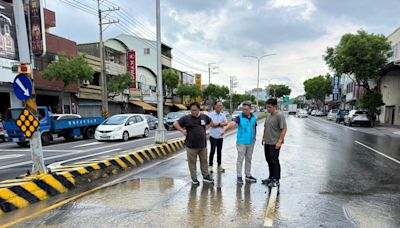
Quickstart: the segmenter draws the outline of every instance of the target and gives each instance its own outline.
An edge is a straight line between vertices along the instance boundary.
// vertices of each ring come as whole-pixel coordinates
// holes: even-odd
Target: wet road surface
[[[288,121],[288,133],[281,154],[282,178],[274,218],[274,227],[400,227],[400,163],[395,162],[400,159],[400,140],[380,135],[368,134],[334,125],[311,118],[307,119],[300,119],[289,116]],[[260,184],[260,179],[267,177],[268,173],[261,143],[263,125],[259,123],[256,146],[254,151],[252,173],[258,179],[257,183],[236,184],[236,171],[235,165],[236,157],[235,134],[226,136],[224,141],[223,164],[226,169],[226,173],[214,173],[215,185],[202,183],[198,186],[193,186],[190,181],[185,152],[174,158],[135,174],[114,185],[78,199],[34,218],[21,222],[13,227],[193,227],[263,227],[270,189]],[[20,210],[19,214],[13,213],[2,216],[24,216],[24,212]],[[389,159],[375,151],[377,151],[393,159]]]

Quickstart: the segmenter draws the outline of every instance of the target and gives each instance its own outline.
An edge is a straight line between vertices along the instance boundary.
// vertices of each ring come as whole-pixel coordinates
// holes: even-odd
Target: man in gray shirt
[[[262,183],[270,187],[278,187],[279,185],[280,174],[281,170],[279,160],[279,155],[281,147],[284,142],[284,138],[287,131],[286,120],[283,114],[277,111],[277,99],[269,99],[266,103],[266,107],[269,114],[265,120],[263,137],[262,144],[264,147],[265,157],[268,164],[269,170],[269,178],[261,181]]]

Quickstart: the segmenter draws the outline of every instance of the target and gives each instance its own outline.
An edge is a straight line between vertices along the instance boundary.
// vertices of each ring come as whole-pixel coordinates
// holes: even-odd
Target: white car
[[[348,126],[357,125],[361,125],[369,127],[371,123],[370,124],[370,120],[368,116],[368,112],[367,111],[355,110],[351,110],[344,118],[344,125],[350,125]]]
[[[317,110],[312,110],[311,112],[311,116],[316,116],[317,112]]]
[[[101,124],[96,128],[95,135],[95,139],[100,141],[105,140],[121,140],[125,141],[129,140],[129,138],[137,136],[149,137],[149,126],[147,121],[144,115],[140,114],[119,114],[111,117],[107,119]]]
[[[300,118],[304,117],[308,117],[308,113],[307,110],[302,109],[298,109],[300,110],[297,110],[297,115],[296,116]]]
[[[322,110],[316,110],[315,116],[323,116],[324,114]]]
[[[336,116],[338,111],[337,109],[334,109],[330,110],[327,116],[327,120],[336,120]]]

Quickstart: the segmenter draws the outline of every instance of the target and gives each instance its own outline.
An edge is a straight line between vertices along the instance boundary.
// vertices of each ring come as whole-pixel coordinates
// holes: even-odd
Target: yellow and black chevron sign
[[[21,130],[25,135],[28,138],[30,138],[39,126],[39,121],[34,117],[32,113],[28,112],[30,111],[26,109],[24,109],[21,113],[17,120],[16,119],[16,124]]]

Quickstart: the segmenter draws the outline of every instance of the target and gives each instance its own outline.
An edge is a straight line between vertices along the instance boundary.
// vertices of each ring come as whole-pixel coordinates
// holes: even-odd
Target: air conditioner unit
[[[82,81],[83,85],[88,86],[86,85],[90,85],[90,81],[88,80],[84,80]]]

